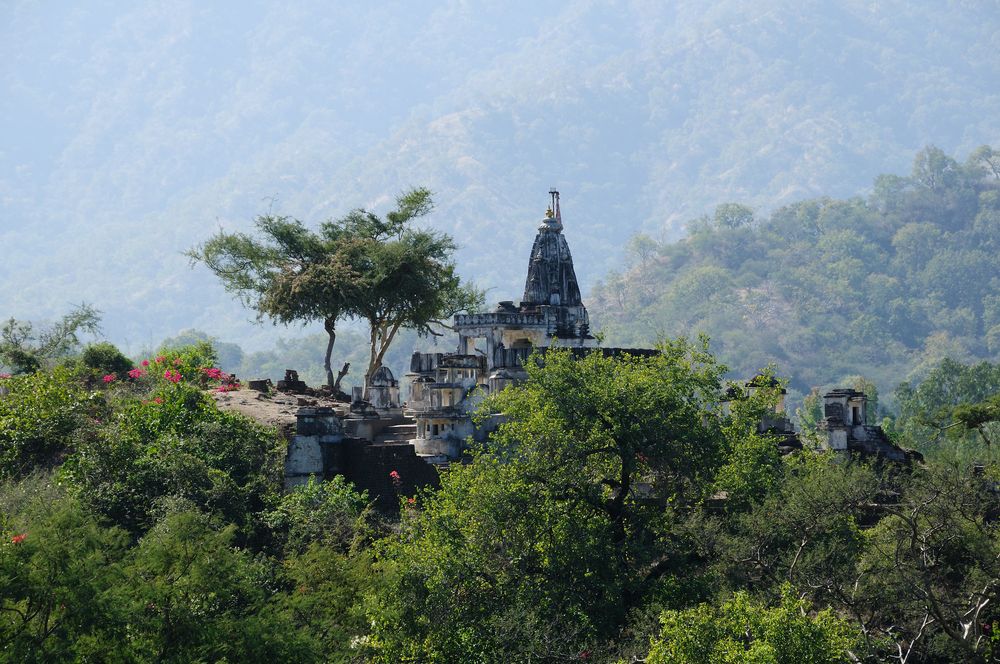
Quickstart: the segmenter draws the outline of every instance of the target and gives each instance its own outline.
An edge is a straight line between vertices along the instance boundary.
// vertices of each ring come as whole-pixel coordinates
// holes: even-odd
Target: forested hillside
[[[649,344],[659,335],[708,333],[715,353],[738,374],[748,375],[773,362],[799,393],[863,374],[887,391],[904,379],[920,376],[943,356],[963,361],[1000,358],[1000,155],[986,146],[975,151],[962,163],[931,146],[917,154],[909,176],[883,175],[875,179],[870,196],[808,199],[756,217],[750,208],[737,204],[720,205],[713,216],[692,221],[689,235],[678,242],[660,242],[641,234],[630,240],[631,267],[599,284],[590,300],[591,310],[608,344]]]
[[[317,224],[359,205],[383,211],[395,193],[413,185],[430,187],[441,207],[427,221],[457,239],[461,273],[493,291],[492,300],[516,298],[547,187],[557,184],[583,289],[621,262],[621,238],[642,230],[658,239],[679,237],[685,221],[732,199],[766,211],[812,196],[854,196],[880,172],[899,172],[926,143],[963,153],[1000,139],[1000,60],[995,55],[1000,16],[993,2],[884,0],[632,3],[590,2],[442,2],[432,10],[417,4],[285,3],[89,2],[63,13],[44,3],[14,0],[0,14],[0,111],[5,127],[0,153],[0,315],[52,321],[72,303],[89,302],[102,311],[111,339],[133,353],[191,326],[256,351],[288,332],[250,326],[247,315],[203,269],[191,270],[181,253],[217,229],[248,230],[255,215],[271,210]]]

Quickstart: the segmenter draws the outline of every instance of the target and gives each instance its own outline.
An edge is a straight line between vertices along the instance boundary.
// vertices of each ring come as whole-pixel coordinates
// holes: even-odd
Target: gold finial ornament
[[[548,217],[549,219],[554,218],[554,214],[553,209],[551,207],[547,208],[545,215],[547,219]]]

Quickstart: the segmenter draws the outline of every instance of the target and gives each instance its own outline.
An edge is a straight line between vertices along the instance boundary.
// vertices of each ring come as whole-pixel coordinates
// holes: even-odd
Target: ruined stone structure
[[[872,456],[899,462],[909,462],[922,459],[919,452],[902,449],[890,440],[880,426],[867,425],[867,397],[864,393],[851,389],[836,389],[824,395],[824,418],[820,424],[820,431],[825,434],[824,448],[832,451],[856,453],[865,456]]]
[[[400,401],[399,384],[390,369],[386,366],[381,366],[374,373],[369,381],[367,403],[374,409],[382,414],[398,414],[400,410]],[[362,402],[361,386],[354,388],[354,402]]]
[[[320,478],[342,472],[342,450],[345,437],[342,423],[332,408],[320,407],[309,408],[303,407],[298,410],[296,417],[296,428],[295,435],[289,443],[285,464],[285,484],[286,488],[307,483],[311,476]]]
[[[381,434],[370,437],[351,435],[359,420],[350,416],[341,419],[331,407],[302,407],[297,411],[295,433],[289,441],[285,464],[285,489],[305,484],[312,478],[316,480],[330,479],[337,474],[343,475],[360,491],[366,491],[381,509],[392,511],[398,508],[399,497],[413,495],[418,487],[438,485],[437,470],[416,455],[412,445],[397,439],[378,439]]]
[[[756,390],[766,387],[779,390],[778,399],[771,412],[765,414],[759,423],[757,429],[760,434],[768,434],[777,438],[777,445],[780,452],[786,454],[802,449],[802,444],[791,422],[787,417],[785,409],[785,397],[787,390],[772,376],[758,375],[746,382],[742,387],[731,385],[726,392],[726,397],[722,404],[722,413],[729,414],[729,402],[735,399],[741,398],[745,395],[752,396]]]

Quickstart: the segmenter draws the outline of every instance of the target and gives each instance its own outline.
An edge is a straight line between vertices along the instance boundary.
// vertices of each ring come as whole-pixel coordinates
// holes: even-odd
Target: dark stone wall
[[[414,495],[418,489],[426,486],[437,487],[440,483],[437,469],[417,456],[411,444],[385,445],[374,445],[362,439],[350,438],[341,442],[338,457],[340,472],[360,491],[365,489],[380,511],[394,513],[398,511],[401,496],[409,497]],[[389,475],[394,470],[399,474],[398,486]]]

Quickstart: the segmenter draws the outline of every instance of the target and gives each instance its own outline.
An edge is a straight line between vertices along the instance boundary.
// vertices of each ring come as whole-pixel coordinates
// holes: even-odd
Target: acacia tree
[[[399,195],[396,209],[382,217],[358,208],[339,220],[326,221],[314,232],[295,219],[265,215],[255,220],[260,239],[247,234],[222,232],[187,253],[194,262],[203,262],[221,279],[226,289],[238,296],[245,305],[256,310],[259,317],[282,323],[322,321],[328,340],[324,361],[328,384],[337,391],[345,370],[335,381],[331,364],[337,323],[344,318],[363,318],[371,325],[372,352],[365,381],[377,369],[399,327],[411,327],[426,333],[434,321],[457,312],[467,303],[475,301],[476,291],[461,285],[450,259],[455,247],[448,235],[410,228],[412,221],[427,214],[433,207],[431,193],[421,187]]]
[[[433,206],[430,192],[425,189],[415,189],[397,199],[397,209],[387,214],[384,220],[369,213],[359,211],[346,218],[344,222],[355,242],[352,263],[361,275],[365,290],[354,302],[356,314],[368,322],[370,329],[370,358],[365,377],[370,377],[381,365],[386,352],[401,328],[415,329],[419,334],[441,335],[435,328],[448,327],[444,320],[462,311],[473,310],[483,304],[483,293],[474,287],[461,282],[451,258],[456,248],[450,236],[442,233],[409,227],[409,221],[429,213]]]

